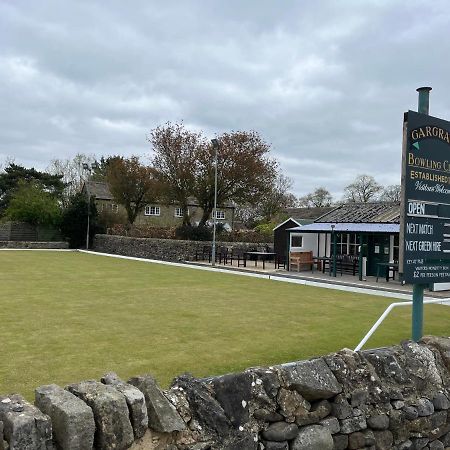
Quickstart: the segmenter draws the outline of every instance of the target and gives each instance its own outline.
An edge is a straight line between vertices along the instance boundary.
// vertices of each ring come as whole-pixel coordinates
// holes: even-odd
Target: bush
[[[58,226],[60,221],[61,213],[57,198],[45,190],[44,186],[37,182],[32,182],[20,181],[17,188],[13,194],[5,214],[9,220],[14,221],[25,222],[33,225]]]
[[[87,216],[88,206],[86,198],[84,194],[78,193],[70,199],[69,204],[62,214],[61,231],[64,237],[68,239],[70,248],[77,248],[84,247],[86,243],[87,221]],[[90,222],[89,245],[90,247],[92,244],[93,238],[96,232],[97,222],[96,224],[97,212],[95,203],[93,198],[91,198],[90,211]]]
[[[208,241],[212,240],[213,235],[213,231],[211,227],[203,226],[196,226],[196,227],[188,225],[182,225],[176,229],[175,235],[177,239],[189,240],[198,241]]]

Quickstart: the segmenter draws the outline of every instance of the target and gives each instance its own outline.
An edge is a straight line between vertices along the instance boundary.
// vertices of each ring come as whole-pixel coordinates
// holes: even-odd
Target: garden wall
[[[63,241],[59,242],[52,242],[48,241],[44,242],[16,241],[0,241],[0,248],[17,249],[68,249],[69,247],[68,243]]]
[[[176,450],[297,450],[366,449],[450,449],[450,338],[426,337],[419,344],[406,342],[398,346],[360,352],[345,350],[323,357],[266,368],[253,368],[240,373],[202,379],[184,375],[175,379],[168,390],[162,391],[150,375],[134,377],[124,383],[114,374],[104,375],[102,382],[86,381],[61,388],[53,384],[36,389],[36,407],[16,395],[0,397],[0,448],[9,446],[10,450],[49,450],[55,447],[66,450],[97,449]]]
[[[195,260],[196,251],[206,245],[211,245],[211,242],[205,242],[181,240],[146,238],[139,238],[111,235],[97,234],[94,240],[94,250],[105,253],[167,261],[191,261]],[[252,248],[268,246],[273,249],[273,244],[238,243],[234,242],[217,242],[216,246],[238,247],[246,250]]]

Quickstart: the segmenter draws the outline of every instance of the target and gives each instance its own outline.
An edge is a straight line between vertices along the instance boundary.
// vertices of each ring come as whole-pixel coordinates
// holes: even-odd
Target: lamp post
[[[90,224],[90,217],[91,213],[90,208],[91,198],[89,189],[88,180],[85,181],[86,190],[88,198],[87,205],[87,220],[86,241],[86,250],[90,249],[89,248],[89,244]],[[82,163],[82,166],[83,170],[88,171],[90,174],[94,168],[95,170],[98,166],[97,163],[93,163],[90,165],[87,163]]]
[[[214,162],[215,170],[214,196],[213,222],[213,236],[212,249],[211,256],[212,266],[215,266],[216,254],[216,234],[217,212],[217,191],[218,169],[218,157],[219,141],[216,139],[212,139],[211,142],[215,152]]]

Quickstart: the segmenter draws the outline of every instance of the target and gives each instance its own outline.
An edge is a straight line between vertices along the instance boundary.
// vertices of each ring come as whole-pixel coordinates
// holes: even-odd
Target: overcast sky
[[[294,193],[300,196],[322,185],[339,198],[343,190],[358,174],[368,173],[385,185],[400,183],[401,134],[403,111],[417,108],[417,86],[432,85],[430,114],[450,120],[450,4],[446,1],[327,1],[205,0],[201,1],[45,0],[0,0],[0,162],[12,156],[16,163],[43,169],[55,158],[71,158],[78,152],[97,155],[120,154],[149,156],[150,148],[145,137],[151,129],[168,121],[183,121],[190,128],[203,130],[209,138],[222,131],[255,129],[268,142],[284,173],[294,180]]]

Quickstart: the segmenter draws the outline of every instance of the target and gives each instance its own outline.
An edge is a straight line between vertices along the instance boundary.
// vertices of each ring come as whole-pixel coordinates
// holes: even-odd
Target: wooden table
[[[257,262],[260,257],[263,263],[263,271],[265,268],[265,261],[270,259],[274,259],[276,255],[276,253],[270,252],[266,252],[251,251],[247,252],[244,252],[244,267],[246,267],[247,257],[250,256],[254,256],[255,258],[255,267],[257,267]]]

